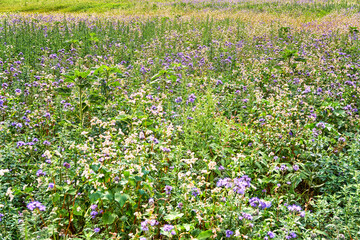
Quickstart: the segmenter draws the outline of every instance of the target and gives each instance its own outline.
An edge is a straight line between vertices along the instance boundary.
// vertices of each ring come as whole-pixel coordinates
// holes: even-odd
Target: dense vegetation
[[[356,5],[345,1],[278,1],[246,2],[256,7],[239,14],[235,7],[227,17],[202,10],[226,10],[228,6],[244,6],[242,1],[220,3],[213,1],[173,2],[171,7],[195,8],[199,15],[105,17],[100,15],[2,15],[0,22],[0,239],[262,239],[358,239],[360,235],[360,181],[359,90],[360,63],[359,16]],[[292,15],[296,9],[312,9],[308,18]],[[325,6],[334,6],[325,14],[319,14]],[[274,14],[276,9],[287,17]],[[252,16],[246,20],[241,14]]]
[[[360,12],[360,5],[359,1],[353,0],[220,0],[150,0],[120,0],[122,1],[114,0],[42,0],[2,0],[0,3],[0,12],[49,12],[80,13],[78,12],[89,13],[101,13],[130,15],[134,14],[143,15],[165,15],[170,16],[196,14],[212,11],[226,12],[226,14],[232,13],[244,10],[250,10],[257,13],[266,12],[277,15],[282,14],[289,14],[289,17],[299,16],[314,17],[321,17],[334,12],[343,11]]]

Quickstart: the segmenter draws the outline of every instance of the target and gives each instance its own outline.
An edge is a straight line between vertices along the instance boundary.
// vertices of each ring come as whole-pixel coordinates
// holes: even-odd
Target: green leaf
[[[315,229],[315,232],[322,235],[328,236],[328,234],[326,232]]]
[[[123,173],[126,179],[127,178],[130,176],[130,172],[128,171],[126,171]]]
[[[164,217],[164,219],[169,221],[174,220],[180,218],[184,215],[183,213],[175,212],[170,212],[169,214]]]
[[[302,57],[298,57],[294,58],[295,61],[306,62],[306,59]]]
[[[90,108],[86,103],[83,103],[82,106],[83,112],[87,112]]]
[[[183,226],[188,233],[192,227],[192,225],[190,224],[183,224]]]
[[[120,78],[125,78],[125,74],[124,76],[120,71],[119,69],[119,72],[116,73],[116,76]]]
[[[116,115],[115,120],[116,120],[121,122],[126,121],[132,118],[131,117],[130,115],[122,114],[117,116]]]
[[[346,116],[346,114],[344,110],[335,110],[334,113],[336,116],[341,116],[342,117]]]
[[[96,192],[89,195],[90,202],[91,201],[93,203],[101,197],[101,193],[100,192]]]
[[[74,82],[75,80],[75,76],[71,75],[65,75],[65,82],[68,82],[66,83],[70,82]]]
[[[121,85],[122,84],[118,81],[113,81],[115,82],[111,82],[110,85],[114,87],[117,87]]]
[[[120,205],[120,207],[123,207],[126,202],[130,197],[130,196],[126,194],[116,193],[115,194],[115,201],[117,201]]]
[[[102,199],[105,200],[113,201],[114,197],[112,193],[108,191],[107,191],[102,195]]]
[[[212,236],[213,235],[212,230],[208,230],[206,231],[202,231],[197,237],[198,240],[205,239],[206,239]]]
[[[65,96],[69,96],[71,93],[72,89],[67,87],[63,87],[59,88],[56,88],[55,91],[59,93],[61,95]]]
[[[77,192],[77,190],[75,189],[69,189],[66,193],[70,195],[75,195]]]
[[[101,166],[100,164],[93,164],[89,167],[95,172],[97,172]]]
[[[88,71],[81,72],[77,70],[75,70],[75,76],[78,78],[83,78],[83,79],[87,78],[90,73],[89,69]]]
[[[326,123],[325,122],[325,126],[328,131],[334,131],[335,130],[333,126],[333,125]]]
[[[60,195],[57,193],[56,192],[53,196],[53,202],[57,202],[60,198]]]
[[[92,103],[99,103],[104,100],[103,97],[95,93],[94,94],[90,94],[88,97],[89,101]]]
[[[80,207],[79,209],[79,205],[75,204],[77,205],[74,205],[73,210],[74,215],[82,216],[83,212],[83,211]]]
[[[82,88],[80,89],[85,88],[90,88],[91,87],[91,83],[89,82],[86,82],[78,84],[79,88]]]
[[[306,129],[310,129],[314,128],[316,124],[314,123],[310,123],[312,124],[307,124],[303,127]]]
[[[29,193],[33,191],[33,187],[26,187],[25,190],[26,193]]]
[[[103,215],[102,219],[104,224],[111,224],[115,221],[116,215],[112,213],[108,212],[105,212]]]

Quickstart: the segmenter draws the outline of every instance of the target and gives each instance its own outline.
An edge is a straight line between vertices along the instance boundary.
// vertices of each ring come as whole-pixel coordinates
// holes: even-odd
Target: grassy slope
[[[311,4],[297,4],[295,0],[286,0],[294,3],[286,3],[285,0],[281,3],[262,2],[259,0],[255,0],[245,3],[239,3],[235,5],[228,5],[224,2],[221,6],[214,4],[199,4],[185,3],[180,0],[151,0],[147,1],[141,0],[0,0],[0,12],[29,12],[27,13],[37,12],[41,13],[48,12],[92,13],[105,13],[131,15],[166,15],[170,16],[199,14],[205,10],[221,10],[228,13],[240,10],[249,10],[258,13],[265,12],[277,15],[285,13],[289,14],[293,17],[297,16],[316,17],[322,17],[337,11],[348,11],[351,7],[351,11],[360,11],[360,5],[357,1],[347,0],[330,0],[325,3]]]
[[[110,11],[117,10],[128,12],[139,10],[145,10],[154,8],[156,11],[156,7],[153,4],[146,1],[136,0],[123,0],[119,1],[113,0],[25,0],[0,0],[0,12],[50,12],[54,11],[61,12],[106,12]],[[162,2],[161,0],[157,0],[156,2]]]

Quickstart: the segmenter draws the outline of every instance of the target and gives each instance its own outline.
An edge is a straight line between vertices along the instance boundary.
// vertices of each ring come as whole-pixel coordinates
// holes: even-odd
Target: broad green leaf
[[[76,204],[75,206],[74,204],[73,211],[74,215],[82,216],[83,212],[83,211],[80,206]]]
[[[112,213],[108,212],[105,212],[103,215],[102,219],[104,224],[111,224],[115,221],[116,215]]]
[[[127,200],[130,198],[129,195],[125,194],[117,193],[115,193],[115,201],[117,201],[120,205],[120,207],[123,207]]]
[[[206,239],[212,236],[213,235],[212,230],[208,230],[206,231],[202,231],[197,237],[198,240],[205,239]]]
[[[72,89],[67,87],[63,87],[59,88],[56,88],[55,91],[59,93],[61,95],[65,96],[69,96],[71,93]]]
[[[164,219],[169,221],[174,220],[180,218],[184,215],[183,213],[175,212],[170,212],[169,214],[164,217]]]
[[[101,193],[100,192],[96,192],[89,195],[90,202],[91,201],[93,203],[101,197]]]
[[[102,195],[102,199],[106,200],[113,201],[114,197],[114,196],[111,192],[107,191]]]
[[[188,233],[192,227],[192,225],[190,224],[183,224],[183,226]]]

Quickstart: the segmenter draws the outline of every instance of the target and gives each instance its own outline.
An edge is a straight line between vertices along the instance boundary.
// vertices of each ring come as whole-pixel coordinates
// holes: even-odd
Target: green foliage
[[[357,27],[344,28],[340,22],[337,31],[323,32],[323,25],[305,32],[293,26],[262,23],[253,24],[229,17],[222,19],[214,18],[153,17],[148,19],[115,17],[111,18],[11,15],[1,18],[0,46],[0,239],[263,239],[267,238],[284,239],[297,235],[297,239],[359,239],[359,148],[359,44]],[[235,11],[242,9],[275,14],[285,11],[289,14],[301,11],[327,14],[349,6],[345,2],[317,4],[292,2],[288,3],[249,2],[205,2],[142,3],[144,9],[160,11],[175,7],[179,11],[206,9],[221,11],[233,6]],[[131,10],[133,2],[99,4],[92,1],[88,4],[69,6],[75,11],[86,11],[94,7],[106,10],[108,5]]]

